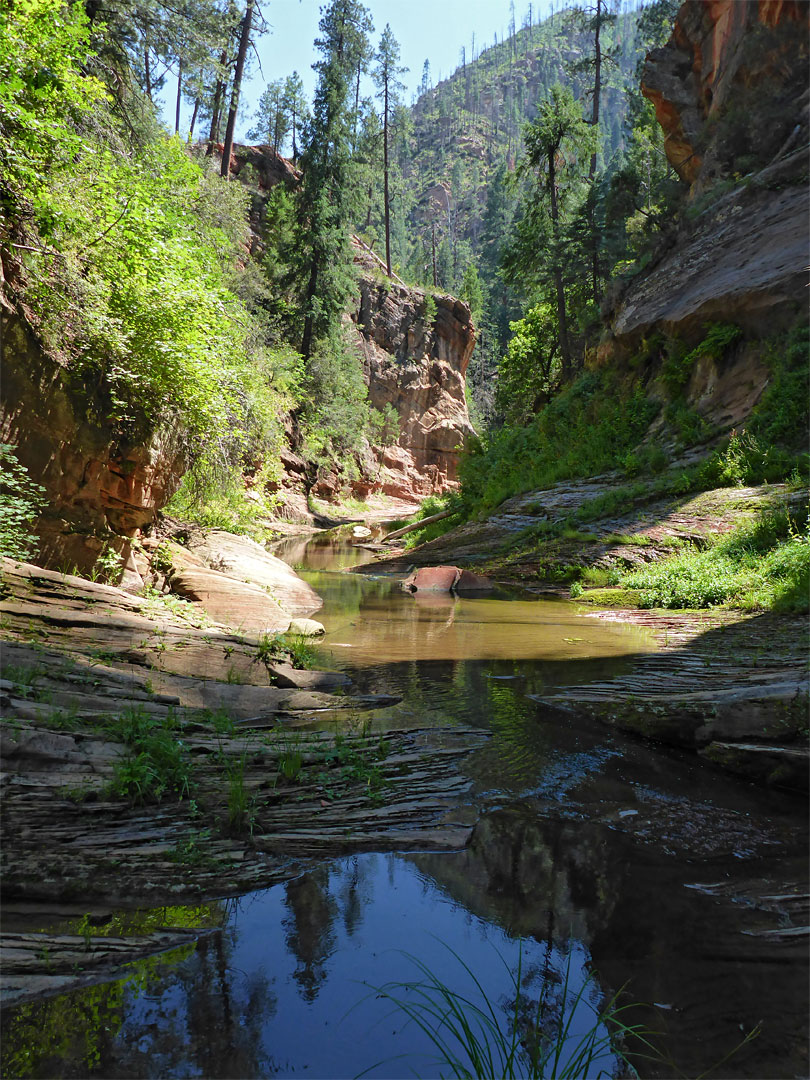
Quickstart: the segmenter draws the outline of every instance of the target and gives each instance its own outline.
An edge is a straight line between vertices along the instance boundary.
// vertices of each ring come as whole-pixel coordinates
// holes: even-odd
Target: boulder
[[[322,624],[314,620],[308,619],[297,618],[291,620],[287,632],[291,634],[296,634],[305,637],[317,637],[325,634],[325,629]]]
[[[170,584],[172,592],[186,599],[197,602],[202,606],[211,619],[245,633],[286,632],[291,624],[290,617],[282,608],[264,589],[219,572],[206,568],[189,567],[171,573]]]
[[[423,567],[416,570],[402,582],[402,589],[411,592],[438,592],[477,593],[492,592],[495,587],[490,580],[466,570],[453,566],[439,566],[437,567]]]
[[[189,540],[189,550],[202,559],[207,567],[235,579],[261,587],[291,616],[306,616],[319,609],[323,602],[311,586],[302,579],[284,562],[271,554],[250,538],[231,534],[221,530],[212,530],[200,538]]]

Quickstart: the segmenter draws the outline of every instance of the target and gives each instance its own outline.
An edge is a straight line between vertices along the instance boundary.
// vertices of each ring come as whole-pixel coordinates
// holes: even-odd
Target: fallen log
[[[389,533],[384,539],[384,543],[397,539],[424,526],[444,519],[456,512],[454,509],[448,509],[432,515],[430,515],[393,532]]]

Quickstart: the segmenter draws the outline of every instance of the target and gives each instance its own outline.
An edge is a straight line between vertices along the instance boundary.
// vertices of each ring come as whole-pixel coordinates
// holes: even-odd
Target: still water
[[[629,668],[634,656],[655,646],[644,630],[580,616],[574,605],[514,597],[469,599],[404,595],[391,580],[334,572],[369,556],[346,540],[319,537],[307,544],[287,542],[278,553],[298,567],[324,598],[323,662],[346,671],[360,690],[400,695],[402,702],[375,715],[375,724],[384,727],[464,725],[488,729],[493,736],[463,764],[471,783],[465,811],[475,827],[468,848],[453,854],[366,854],[324,862],[292,882],[230,901],[117,915],[109,929],[155,924],[205,927],[199,944],[133,965],[124,979],[19,1008],[5,1017],[3,1076],[202,1077],[384,1077],[448,1075],[428,1038],[387,993],[413,1003],[417,992],[401,986],[425,977],[419,962],[481,1009],[491,1006],[505,1031],[514,1013],[516,973],[527,1001],[543,999],[548,1026],[571,1021],[564,1060],[594,1023],[594,1010],[624,987],[625,1023],[643,1023],[657,1049],[655,1060],[635,1059],[641,1076],[694,1076],[719,1063],[715,1077],[806,1076],[807,940],[780,935],[790,922],[782,899],[805,889],[807,832],[802,808],[788,796],[753,789],[674,751],[663,750],[545,711],[531,697],[571,683],[605,678]],[[596,1027],[606,1045],[588,1075],[629,1075],[609,1048],[609,1031]],[[759,1034],[727,1061],[722,1060],[759,1024]],[[314,719],[332,727],[341,714]]]

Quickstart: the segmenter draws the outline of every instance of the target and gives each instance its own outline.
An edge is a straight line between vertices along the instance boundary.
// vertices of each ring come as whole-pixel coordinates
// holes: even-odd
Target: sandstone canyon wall
[[[689,396],[708,420],[730,426],[742,422],[766,384],[768,375],[761,361],[761,342],[807,318],[808,212],[808,147],[810,90],[808,86],[808,19],[810,4],[796,0],[689,0],[680,7],[670,41],[647,56],[641,90],[653,104],[665,134],[665,149],[672,167],[689,187],[683,211],[646,270],[614,292],[605,308],[610,334],[601,351],[604,356],[637,348],[641,340],[659,332],[695,345],[711,322],[735,323],[745,331],[746,342],[722,365],[696,372]]]
[[[58,359],[45,352],[21,314],[6,303],[0,304],[0,358],[2,362],[2,383],[0,387],[0,440],[15,445],[18,460],[45,489],[48,504],[36,525],[40,541],[39,564],[54,567],[77,567],[82,573],[90,572],[106,546],[124,556],[125,582],[141,584],[131,553],[130,538],[153,521],[156,513],[178,488],[186,466],[186,449],[182,433],[172,428],[163,429],[142,442],[122,442],[102,418],[95,419],[91,393],[85,387],[73,387]]]
[[[360,271],[359,294],[350,315],[363,361],[372,406],[382,411],[389,404],[399,415],[399,436],[390,446],[376,449],[377,466],[371,489],[398,496],[423,496],[440,492],[455,484],[460,450],[474,432],[469,419],[465,394],[465,375],[476,339],[468,305],[449,295],[432,294],[435,316],[425,292],[385,278],[377,268],[373,254],[356,242],[354,259]]]

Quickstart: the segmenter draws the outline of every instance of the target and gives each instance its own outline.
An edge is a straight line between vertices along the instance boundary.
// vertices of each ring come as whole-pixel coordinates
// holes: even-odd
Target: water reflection
[[[504,1017],[514,1005],[513,979],[523,938],[522,980],[534,999],[546,993],[559,1015],[565,975],[584,996],[571,1028],[583,1033],[593,1020],[588,1004],[628,983],[631,998],[665,1007],[629,1015],[666,1034],[658,1041],[674,1063],[642,1064],[643,1076],[697,1075],[719,1061],[760,1018],[764,1033],[715,1075],[746,1076],[806,1075],[807,956],[800,939],[766,935],[780,927],[780,911],[751,899],[801,889],[806,876],[806,828],[777,793],[753,791],[678,754],[654,750],[597,727],[547,715],[526,695],[614,674],[652,644],[643,631],[580,617],[571,605],[532,601],[406,596],[389,581],[325,572],[336,561],[333,547],[316,544],[301,552],[301,560],[323,568],[307,575],[325,599],[326,648],[363,691],[402,694],[403,702],[374,721],[391,726],[458,723],[488,728],[493,736],[463,766],[473,781],[473,809],[484,808],[468,849],[457,854],[363,855],[326,862],[294,881],[241,899],[190,924],[219,929],[192,948],[136,963],[127,978],[10,1011],[4,1019],[3,1076],[268,1076],[307,1072],[310,1076],[349,1077],[382,1062],[369,1076],[439,1075],[429,1040],[369,989],[417,974],[401,950],[412,952],[457,990],[470,990],[446,944],[469,964]],[[164,924],[165,911],[112,922],[123,930]],[[359,561],[345,545],[338,560]],[[721,895],[702,889],[720,882]]]
[[[251,895],[229,907],[226,928],[203,939],[190,954],[141,962],[129,979],[20,1009],[5,1019],[3,1076],[253,1077],[299,1073],[334,1078],[353,1076],[381,1061],[369,1076],[439,1075],[428,1039],[373,990],[391,982],[419,977],[406,953],[414,954],[454,990],[470,994],[470,980],[453,954],[458,954],[480,980],[506,1028],[516,1000],[513,979],[520,961],[523,988],[533,1009],[542,993],[548,1004],[548,1023],[572,1008],[572,1032],[580,1038],[593,1023],[593,1007],[629,982],[629,1000],[661,1003],[663,1009],[635,1008],[626,1018],[663,1033],[655,1040],[666,1058],[641,1067],[646,1076],[696,1075],[723,1057],[760,1018],[765,1034],[735,1057],[727,1077],[801,1075],[807,1063],[802,1036],[807,1003],[806,964],[802,948],[745,936],[761,922],[762,912],[685,887],[704,873],[746,887],[746,867],[732,860],[696,866],[649,851],[641,856],[628,838],[590,822],[549,822],[526,803],[493,810],[483,816],[466,851],[455,854],[363,855],[328,862],[293,882]],[[567,979],[571,997],[562,999]]]
[[[286,944],[288,949],[299,961],[293,976],[305,1001],[313,1003],[326,976],[326,962],[335,949],[335,935],[333,924],[337,914],[337,904],[329,890],[329,871],[325,866],[285,884],[285,903],[289,913],[283,923],[286,933]]]

